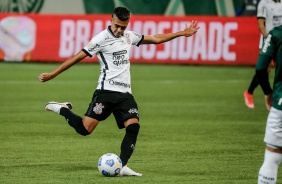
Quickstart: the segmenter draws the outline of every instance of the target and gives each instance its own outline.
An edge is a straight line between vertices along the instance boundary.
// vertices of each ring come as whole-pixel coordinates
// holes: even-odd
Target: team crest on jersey
[[[96,105],[93,109],[93,111],[97,114],[101,114],[104,107],[102,104],[103,103],[96,103]]]
[[[129,37],[129,34],[128,33],[124,35],[126,39],[127,44],[131,44],[131,41]]]

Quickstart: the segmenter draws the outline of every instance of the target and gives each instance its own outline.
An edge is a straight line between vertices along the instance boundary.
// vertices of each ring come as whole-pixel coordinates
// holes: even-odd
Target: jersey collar
[[[111,25],[110,27],[109,25],[107,29],[108,31],[112,36],[116,38],[120,38],[122,35],[123,37],[123,33],[120,37],[115,36],[111,29]]]

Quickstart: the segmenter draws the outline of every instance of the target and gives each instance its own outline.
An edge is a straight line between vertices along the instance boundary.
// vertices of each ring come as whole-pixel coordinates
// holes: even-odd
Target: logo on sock
[[[93,111],[97,114],[101,114],[102,113],[102,109],[105,107],[101,104],[103,103],[96,103],[96,105],[93,109]]]

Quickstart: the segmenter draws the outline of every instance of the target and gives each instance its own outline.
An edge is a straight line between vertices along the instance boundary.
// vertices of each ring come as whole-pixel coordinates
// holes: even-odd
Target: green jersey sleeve
[[[267,35],[267,36],[264,42],[262,49],[261,49],[260,53],[256,66],[256,70],[260,70],[267,69],[270,63],[274,57],[274,45],[271,32]]]

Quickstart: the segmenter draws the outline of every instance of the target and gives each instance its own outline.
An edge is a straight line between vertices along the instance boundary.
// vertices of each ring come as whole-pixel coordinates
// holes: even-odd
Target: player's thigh
[[[125,122],[130,119],[131,119],[137,122],[134,123],[138,123],[139,119],[138,105],[137,104],[134,98],[133,97],[122,101],[123,102],[118,103],[113,111],[114,116],[116,120],[117,124],[120,129],[125,127],[124,122]]]
[[[93,97],[91,101],[85,114],[83,114],[87,117],[88,117],[101,121],[105,120],[106,118],[110,116],[114,107],[112,103],[106,102],[107,96],[100,91],[98,90],[94,92]]]
[[[267,145],[272,146],[279,148],[282,148],[282,111],[274,108],[272,107],[270,110],[267,120],[267,122],[265,134],[264,140]]]

